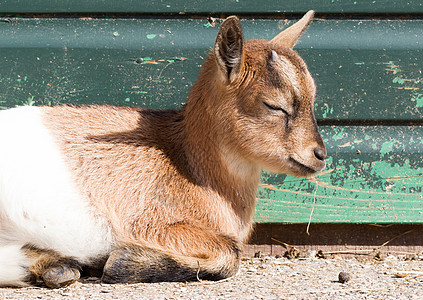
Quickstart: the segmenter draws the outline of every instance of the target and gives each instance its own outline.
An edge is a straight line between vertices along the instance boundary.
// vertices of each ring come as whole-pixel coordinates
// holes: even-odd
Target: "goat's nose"
[[[314,148],[314,154],[316,158],[323,161],[324,159],[325,161],[326,156],[326,152],[323,148],[319,147],[315,147],[317,148]]]

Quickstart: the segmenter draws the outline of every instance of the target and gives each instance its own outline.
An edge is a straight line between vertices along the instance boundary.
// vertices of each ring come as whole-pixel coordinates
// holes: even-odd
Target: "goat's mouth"
[[[288,159],[292,166],[299,171],[298,173],[302,175],[300,176],[305,176],[309,175],[314,174],[320,171],[320,169],[315,169],[306,165],[291,157],[288,158]]]

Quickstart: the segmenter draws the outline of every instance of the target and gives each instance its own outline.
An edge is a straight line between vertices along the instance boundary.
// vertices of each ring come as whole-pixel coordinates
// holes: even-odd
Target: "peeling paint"
[[[416,102],[416,106],[419,107],[423,107],[423,94],[418,93],[414,93],[411,100]]]
[[[179,61],[184,61],[188,59],[184,57],[174,57],[167,59],[159,59],[155,60],[150,57],[139,57],[141,58],[133,59],[129,59],[129,61],[132,61],[136,63],[137,64],[154,64],[167,63],[171,63]]]
[[[328,116],[333,114],[333,107],[331,107],[326,103],[324,103],[323,106],[323,118],[327,118]]]
[[[393,64],[395,63],[391,61],[385,64],[390,67],[384,70],[392,72],[396,76],[392,79],[392,83],[395,85],[392,87],[398,90],[402,90],[405,92],[410,92],[409,97],[412,103],[415,103],[416,107],[419,108],[423,107],[423,94],[417,92],[422,89],[421,85],[423,81],[422,77],[414,78],[408,78],[405,74],[405,70],[401,69],[399,65]]]
[[[423,201],[422,197],[423,175],[423,168],[420,154],[423,149],[423,127],[413,127],[401,126],[393,128],[357,126],[359,127],[344,127],[343,131],[336,127],[322,127],[322,136],[330,141],[327,145],[328,149],[327,170],[312,179],[302,179],[286,176],[283,181],[279,180],[270,180],[273,175],[263,173],[263,185],[259,188],[257,215],[256,220],[260,222],[276,222],[285,218],[293,222],[303,223],[308,222],[310,207],[315,206],[312,222],[362,222],[366,223],[377,222],[421,222],[423,218]],[[353,145],[360,145],[361,153],[359,157],[351,151],[344,152],[348,149],[352,149]],[[314,194],[316,183],[318,187]],[[335,143],[333,137],[337,139]]]
[[[405,82],[404,79],[401,78],[397,76],[398,77],[396,77],[391,81],[394,83],[403,84]]]
[[[334,128],[336,132],[332,137],[333,140],[335,141],[339,140],[343,138],[344,130],[344,128],[342,127],[338,128]]]
[[[383,143],[380,149],[381,156],[382,155],[383,155],[392,151],[393,149],[394,143],[396,142],[392,141],[387,141]]]

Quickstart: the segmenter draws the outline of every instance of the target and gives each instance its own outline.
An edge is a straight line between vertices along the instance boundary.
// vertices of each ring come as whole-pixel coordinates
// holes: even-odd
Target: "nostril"
[[[324,150],[320,147],[316,147],[315,149],[314,147],[314,153],[316,158],[320,160],[324,160],[326,158],[326,154]]]

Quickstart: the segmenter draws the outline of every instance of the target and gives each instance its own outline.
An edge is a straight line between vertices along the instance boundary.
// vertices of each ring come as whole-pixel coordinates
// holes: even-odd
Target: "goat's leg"
[[[216,233],[212,231],[182,224],[176,224],[167,228],[157,236],[155,241],[157,246],[151,247],[130,243],[123,245],[112,252],[104,267],[102,281],[108,283],[160,282],[165,281],[184,281],[200,279],[213,280],[220,280],[234,275],[239,267],[239,245],[234,239]]]
[[[31,245],[25,245],[22,249],[26,256],[32,260],[33,262],[28,268],[31,280],[34,282],[42,281],[47,286],[51,288],[57,288],[66,286],[75,282],[80,278],[80,267],[78,263],[75,259],[68,257],[64,257],[55,251],[52,250],[40,249]]]

